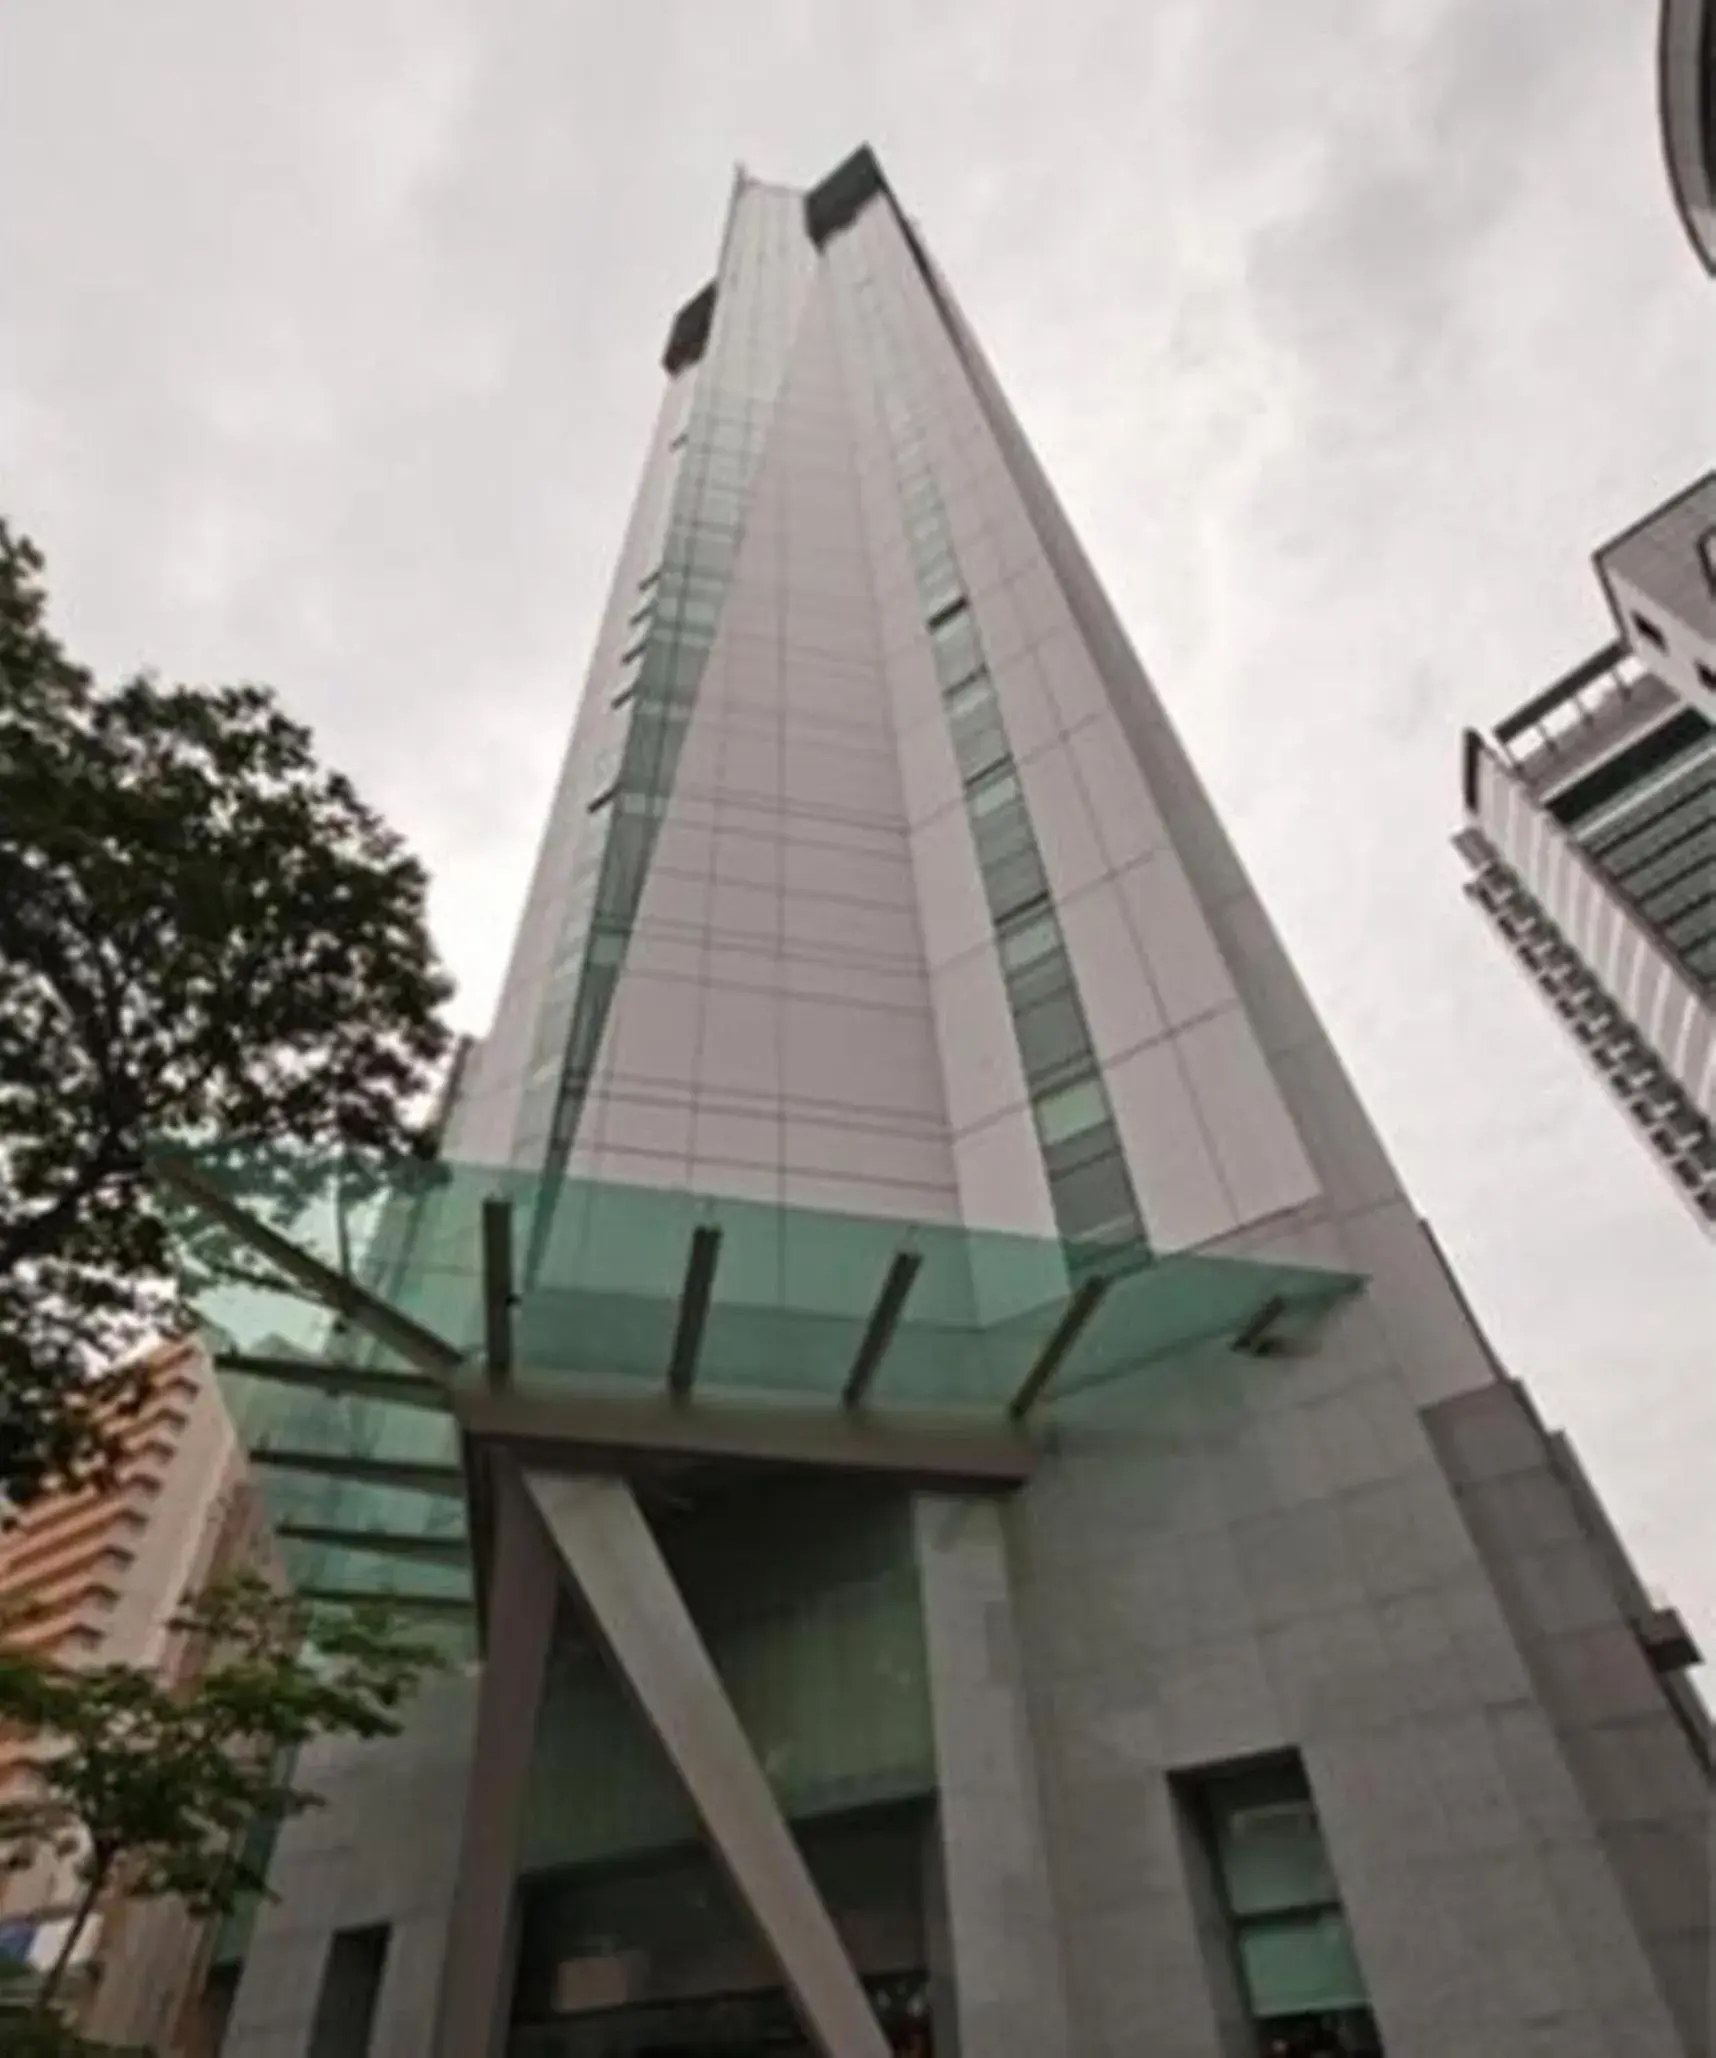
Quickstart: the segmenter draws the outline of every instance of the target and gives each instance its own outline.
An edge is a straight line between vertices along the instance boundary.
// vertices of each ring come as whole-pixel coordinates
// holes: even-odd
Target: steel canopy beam
[[[1011,1401],[1007,1411],[1013,1422],[1022,1422],[1040,1398],[1107,1293],[1112,1281],[1097,1275],[1083,1281],[1070,1298],[1056,1326]]]
[[[510,1200],[490,1198],[483,1202],[481,1214],[486,1371],[491,1387],[505,1387],[513,1368],[513,1335],[512,1312],[515,1301],[512,1228],[513,1212]]]
[[[431,1376],[445,1380],[463,1363],[463,1355],[456,1347],[258,1219],[232,1199],[204,1173],[171,1153],[149,1152],[148,1166],[152,1176],[183,1200],[217,1222],[321,1302]]]
[[[721,1231],[707,1224],[694,1228],[680,1299],[678,1321],[667,1372],[668,1391],[682,1400],[691,1392],[708,1315],[721,1242]]]
[[[903,1312],[904,1304],[923,1263],[921,1253],[901,1250],[893,1258],[853,1360],[841,1399],[848,1409],[861,1405],[881,1366]]]

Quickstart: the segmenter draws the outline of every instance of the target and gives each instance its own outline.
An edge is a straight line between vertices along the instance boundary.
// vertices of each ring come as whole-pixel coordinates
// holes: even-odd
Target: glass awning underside
[[[429,1613],[463,1616],[472,1598],[463,1438],[526,1422],[531,1435],[575,1444],[629,1423],[695,1453],[706,1424],[718,1453],[734,1424],[884,1425],[935,1470],[931,1432],[987,1433],[995,1449],[1028,1451],[1039,1424],[1099,1423],[1149,1372],[1213,1345],[1261,1357],[1289,1342],[1360,1283],[1349,1273],[1192,1255],[1157,1258],[1142,1246],[1078,1246],[1013,1233],[845,1214],[466,1164],[403,1165],[376,1171],[281,1152],[157,1152],[153,1167],[180,1234],[193,1298],[216,1343],[217,1365],[297,1584],[330,1597],[386,1595]]]

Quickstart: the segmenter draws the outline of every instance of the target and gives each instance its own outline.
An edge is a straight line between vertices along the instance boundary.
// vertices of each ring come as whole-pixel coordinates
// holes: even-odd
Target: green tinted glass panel
[[[1061,933],[1055,916],[1046,910],[1000,932],[998,946],[1003,968],[1010,972],[1022,970],[1047,954],[1061,951]]]
[[[1254,2015],[1261,2019],[1364,2006],[1366,1995],[1345,1917],[1335,1908],[1314,1914],[1274,1918],[1240,1925],[1237,1936],[1242,1972]]]
[[[1022,799],[1017,775],[1009,768],[973,787],[967,797],[969,810],[973,818],[980,819],[1017,803]]]
[[[1107,1239],[1136,1226],[1136,1209],[1130,1181],[1120,1152],[1112,1151],[1052,1177],[1051,1190],[1057,1224],[1069,1239]]]
[[[995,1408],[1013,1395],[1062,1316],[1079,1246],[1058,1239],[763,1204],[724,1196],[450,1164],[404,1168],[355,1189],[309,1162],[239,1152],[196,1154],[194,1174],[336,1269],[345,1251],[361,1282],[467,1355],[454,1381],[482,1382],[481,1221],[486,1200],[511,1202],[518,1264],[515,1383],[550,1393],[586,1382],[660,1392],[675,1332],[694,1230],[715,1229],[721,1241],[697,1378],[699,1395],[762,1393],[835,1403],[897,1254],[915,1252],[920,1266],[871,1395],[876,1405]],[[390,1350],[335,1332],[326,1308],[308,1297],[228,1283],[199,1295],[199,1306],[239,1350],[408,1376],[397,1401],[336,1397],[257,1384],[271,1423],[323,1448],[447,1465],[457,1462],[457,1440],[446,1417],[407,1399],[434,1401],[438,1389]],[[1175,1348],[1237,1328],[1274,1291],[1293,1305],[1323,1306],[1351,1287],[1346,1275],[1189,1256],[1154,1261],[1140,1244],[1103,1257],[1116,1283],[1065,1365],[1064,1381],[1121,1374]],[[1083,1136],[1106,1120],[1099,1086],[1084,1079],[1039,1103],[1044,1123]]]
[[[1058,1143],[1107,1122],[1109,1113],[1105,1094],[1099,1080],[1089,1077],[1069,1084],[1039,1098],[1034,1104],[1039,1135],[1045,1144]]]
[[[1076,997],[1068,990],[1019,1011],[1015,1019],[1020,1051],[1028,1081],[1036,1088],[1069,1067],[1087,1065],[1091,1056],[1089,1041]]]
[[[1029,844],[1013,854],[988,860],[983,867],[983,886],[993,916],[999,922],[1032,903],[1042,899],[1047,889],[1046,876],[1034,844]]]
[[[979,668],[982,660],[975,624],[968,607],[940,622],[930,634],[938,673],[945,687],[956,685]]]

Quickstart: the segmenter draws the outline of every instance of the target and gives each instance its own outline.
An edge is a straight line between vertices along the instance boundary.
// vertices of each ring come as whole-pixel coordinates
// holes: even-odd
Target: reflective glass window
[[[983,884],[992,915],[999,923],[1029,904],[1040,900],[1046,892],[1047,882],[1035,844],[1029,841],[1009,856],[991,858],[984,863],[982,870]]]
[[[1137,1233],[1138,1221],[1136,1203],[1122,1153],[1116,1148],[1055,1176],[1050,1184],[1057,1227],[1066,1240],[1106,1241]]]
[[[1034,1105],[1039,1136],[1045,1145],[1062,1142],[1109,1121],[1106,1095],[1099,1079],[1092,1075],[1070,1083],[1037,1098]]]
[[[1082,1068],[1090,1062],[1090,1048],[1082,1012],[1069,985],[1058,993],[1016,1012],[1015,1021],[1020,1050],[1027,1077],[1034,1087],[1074,1066]]]
[[[1015,804],[1022,804],[1022,793],[1016,774],[1011,767],[972,787],[967,797],[970,813],[976,820]]]

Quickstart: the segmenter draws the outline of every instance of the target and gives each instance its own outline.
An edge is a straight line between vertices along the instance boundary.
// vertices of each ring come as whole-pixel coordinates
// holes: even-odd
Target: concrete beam
[[[1038,1445],[1009,1425],[917,1410],[847,1410],[837,1405],[754,1405],[640,1395],[638,1388],[596,1391],[583,1379],[560,1395],[526,1394],[531,1375],[522,1373],[506,1395],[462,1386],[453,1395],[454,1416],[469,1436],[512,1446],[523,1461],[541,1462],[548,1448],[583,1453],[587,1469],[619,1469],[630,1456],[676,1454],[895,1476],[941,1487],[1010,1488],[1030,1476]]]

